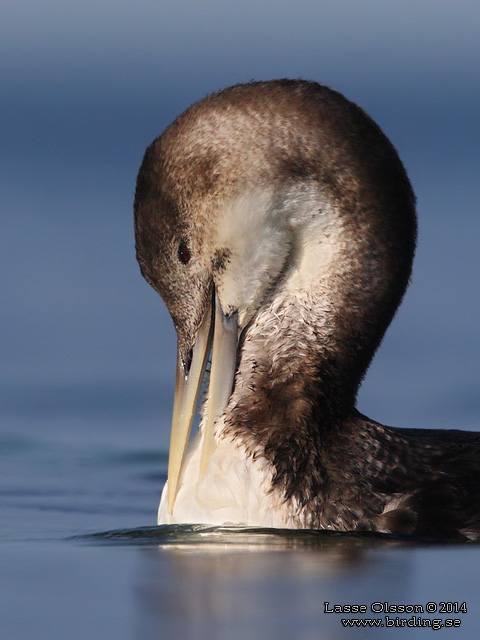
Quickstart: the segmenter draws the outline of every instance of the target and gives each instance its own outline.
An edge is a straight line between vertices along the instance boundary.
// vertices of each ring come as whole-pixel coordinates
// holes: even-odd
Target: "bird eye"
[[[181,242],[179,246],[178,255],[179,259],[183,264],[187,264],[190,260],[191,258],[191,254],[190,250],[185,242]]]

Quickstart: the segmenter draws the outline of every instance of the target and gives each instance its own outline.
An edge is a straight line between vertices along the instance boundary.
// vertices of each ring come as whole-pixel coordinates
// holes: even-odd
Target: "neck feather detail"
[[[324,201],[309,219],[304,214],[290,225],[290,250],[274,284],[264,292],[262,304],[243,332],[238,370],[233,393],[222,421],[222,436],[240,440],[253,458],[265,458],[272,467],[272,488],[301,507],[320,495],[328,484],[328,474],[324,465],[330,445],[355,413],[355,400],[359,385],[403,294],[408,277],[409,265],[396,266],[390,248],[384,244],[375,227],[366,225],[358,234],[361,217],[351,223],[335,205]]]

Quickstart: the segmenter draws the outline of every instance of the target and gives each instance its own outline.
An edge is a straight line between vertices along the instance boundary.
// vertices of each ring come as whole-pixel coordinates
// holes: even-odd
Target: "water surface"
[[[2,486],[2,537],[0,547],[0,626],[3,637],[13,640],[35,637],[52,640],[90,638],[147,639],[173,637],[193,638],[307,638],[388,637],[406,633],[402,628],[344,628],[342,618],[381,620],[412,619],[412,615],[369,611],[372,603],[413,604],[424,606],[430,602],[466,602],[467,612],[453,615],[421,613],[422,620],[460,619],[461,628],[440,630],[464,638],[472,637],[480,621],[476,594],[480,592],[478,565],[479,550],[476,545],[448,545],[382,536],[341,535],[333,533],[185,526],[152,527],[159,491],[165,479],[166,455],[136,446],[133,426],[116,419],[120,443],[108,442],[99,434],[112,431],[112,423],[84,419],[83,430],[90,430],[92,438],[61,438],[61,420],[56,427],[38,421],[35,435],[19,428],[2,436],[1,461],[7,480]],[[358,617],[324,612],[325,604],[365,604],[368,612]],[[429,637],[433,630],[429,627],[416,629],[417,637]]]

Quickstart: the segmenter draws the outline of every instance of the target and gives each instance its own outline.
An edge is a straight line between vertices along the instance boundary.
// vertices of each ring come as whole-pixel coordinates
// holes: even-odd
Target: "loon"
[[[142,275],[165,300],[179,339],[168,476],[159,507],[158,522],[371,532],[457,540],[480,539],[480,434],[455,430],[404,429],[384,426],[360,414],[355,405],[358,388],[409,283],[416,242],[415,198],[407,174],[392,144],[369,115],[339,93],[314,82],[286,79],[237,85],[211,95],[188,108],[147,148],[137,179],[134,208],[136,252]],[[198,434],[189,440],[202,383],[205,388]]]

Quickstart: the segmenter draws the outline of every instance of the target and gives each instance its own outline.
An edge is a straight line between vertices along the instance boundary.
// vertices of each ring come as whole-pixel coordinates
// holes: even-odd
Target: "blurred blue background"
[[[95,631],[125,638],[127,618],[146,635],[144,615],[127,613],[136,582],[151,584],[137,564],[142,580],[115,574],[119,559],[110,552],[37,552],[36,547],[12,547],[13,542],[50,539],[93,530],[153,524],[165,470],[174,379],[175,335],[163,303],[141,278],[134,256],[132,206],[136,175],[146,146],[185,108],[208,93],[239,82],[282,77],[313,79],[337,89],[366,110],[380,125],[397,148],[418,194],[419,240],[412,285],[362,387],[358,407],[374,419],[397,426],[480,428],[479,365],[480,121],[480,5],[477,0],[362,0],[246,0],[242,3],[222,0],[85,0],[76,3],[63,0],[1,0],[0,9],[0,167],[1,254],[0,463],[0,530],[2,566],[1,592],[20,601],[6,606],[1,616],[7,638],[38,636],[39,621],[45,622],[49,638],[83,637],[81,627],[69,623],[80,615],[79,603],[96,611]],[[428,597],[414,579],[417,571],[431,584],[463,585],[465,574],[454,556],[432,581],[410,554],[406,581],[402,564],[376,558],[377,574],[364,567],[369,592],[375,598],[400,580],[404,596]],[[351,581],[349,572],[336,585],[339,594],[349,584],[351,600],[360,601],[366,583]],[[329,584],[315,577],[319,598],[329,598]],[[296,589],[295,572],[283,577],[285,587]],[[168,599],[168,589],[157,575],[155,586]],[[156,610],[152,630],[165,622]],[[42,591],[47,577],[52,579],[51,593]],[[103,596],[104,618],[95,605]],[[314,608],[309,621],[317,628]]]

